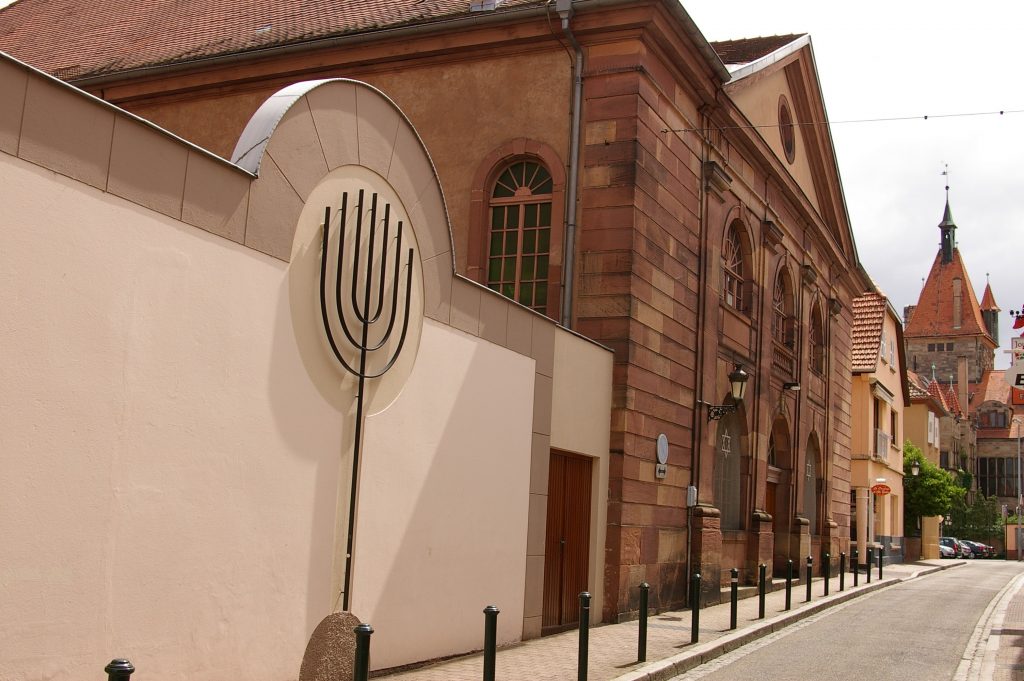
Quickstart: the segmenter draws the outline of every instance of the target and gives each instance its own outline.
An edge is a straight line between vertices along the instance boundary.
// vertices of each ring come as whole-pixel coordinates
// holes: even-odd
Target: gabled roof
[[[903,334],[909,338],[963,336],[983,336],[995,345],[988,333],[982,317],[980,307],[958,249],[953,248],[951,262],[943,263],[941,249],[937,254],[917,304]],[[956,279],[961,279],[961,318],[959,327],[954,325],[953,285]]]
[[[762,58],[801,37],[806,34],[787,34],[782,35],[715,41],[710,44],[729,69],[747,64]]]
[[[60,78],[68,80],[248,52],[299,43],[486,14],[492,14],[545,5],[545,0],[344,0],[235,0],[228,2],[197,0],[20,0],[0,11],[0,50]],[[485,9],[475,12],[474,5]]]
[[[938,383],[930,380],[910,370],[906,370],[909,395],[912,401],[929,403],[942,413],[949,414],[956,413],[945,398],[945,392]]]
[[[983,403],[991,401],[1001,402],[1005,404],[1011,404],[1010,386],[1005,379],[1005,372],[1001,370],[986,370],[978,383],[973,385],[974,391],[971,397],[971,413],[975,412]]]
[[[875,371],[878,363],[881,339],[887,302],[885,297],[879,293],[869,292],[855,299],[852,304],[854,317],[852,331],[852,369],[854,373],[869,373]]]
[[[1020,418],[1019,422],[1011,419],[1006,428],[997,428],[985,427],[978,430],[978,439],[1014,439],[1019,436],[1024,437],[1024,409],[1012,404],[1011,386],[1005,381],[1005,370],[988,370],[983,373],[980,381],[974,385],[975,391],[971,398],[971,413],[975,414],[985,402],[998,402],[1004,404],[1011,409],[1013,417]]]

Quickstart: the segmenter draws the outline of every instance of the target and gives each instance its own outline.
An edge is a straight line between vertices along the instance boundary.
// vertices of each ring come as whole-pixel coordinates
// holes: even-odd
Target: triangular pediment
[[[854,247],[826,111],[815,64],[810,35],[776,37],[792,38],[765,55],[757,56],[736,48],[737,41],[713,44],[716,48],[728,44],[731,50],[721,55],[733,77],[725,86],[726,92],[793,178],[809,202],[822,218],[842,251],[851,255]],[[755,38],[759,45],[766,38]],[[755,58],[744,63],[738,59]]]

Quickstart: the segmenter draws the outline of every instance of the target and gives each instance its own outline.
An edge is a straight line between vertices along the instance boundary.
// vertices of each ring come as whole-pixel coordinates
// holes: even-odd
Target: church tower
[[[993,368],[998,332],[998,307],[988,286],[985,291],[984,304],[980,306],[957,247],[955,222],[950,207],[947,187],[946,205],[940,225],[940,247],[916,306],[907,309],[908,315],[905,326],[906,355],[911,369],[929,378],[933,375],[944,382],[949,380],[978,382],[984,371]],[[966,376],[961,375],[966,367]]]

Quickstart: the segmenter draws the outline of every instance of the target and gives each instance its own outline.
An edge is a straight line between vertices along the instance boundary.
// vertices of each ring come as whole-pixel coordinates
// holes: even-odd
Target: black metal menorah
[[[379,264],[375,259],[378,236],[378,193],[371,194],[369,211],[364,208],[364,190],[360,190],[355,211],[355,237],[350,260],[351,280],[348,299],[348,314],[356,320],[351,327],[346,317],[346,297],[343,293],[343,283],[346,260],[346,225],[349,219],[348,192],[343,192],[339,216],[339,233],[335,274],[335,292],[336,321],[345,335],[342,340],[358,353],[358,366],[352,366],[340,350],[329,316],[326,284],[331,216],[331,206],[325,208],[320,274],[320,304],[324,330],[333,353],[344,369],[358,379],[351,488],[348,520],[343,611],[349,610],[356,503],[366,380],[380,377],[393,367],[403,348],[408,331],[412,285],[413,248],[407,250],[404,304],[404,311],[397,343],[392,351],[386,347],[395,332],[399,300],[403,223],[399,219],[390,289],[390,310],[385,329],[378,335],[378,325],[383,325],[382,315],[385,308],[385,292],[388,287],[388,254],[390,239],[390,204],[385,202],[383,208],[383,236],[381,240]],[[364,221],[368,223],[368,230],[364,277],[359,281],[363,252]],[[378,368],[372,369],[368,366],[372,361]],[[375,274],[378,279],[373,297]]]

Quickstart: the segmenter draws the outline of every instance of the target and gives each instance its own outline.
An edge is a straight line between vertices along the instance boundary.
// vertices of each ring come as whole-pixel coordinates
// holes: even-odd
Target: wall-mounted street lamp
[[[733,400],[733,404],[719,405],[714,405],[701,401],[708,409],[708,421],[719,420],[725,415],[736,412],[738,408],[738,404],[744,400],[749,374],[743,370],[742,365],[736,364],[734,370],[729,374],[730,388],[730,393]]]
[[[916,460],[912,462],[911,468],[911,472],[914,477],[918,476],[920,471],[920,463]]]

